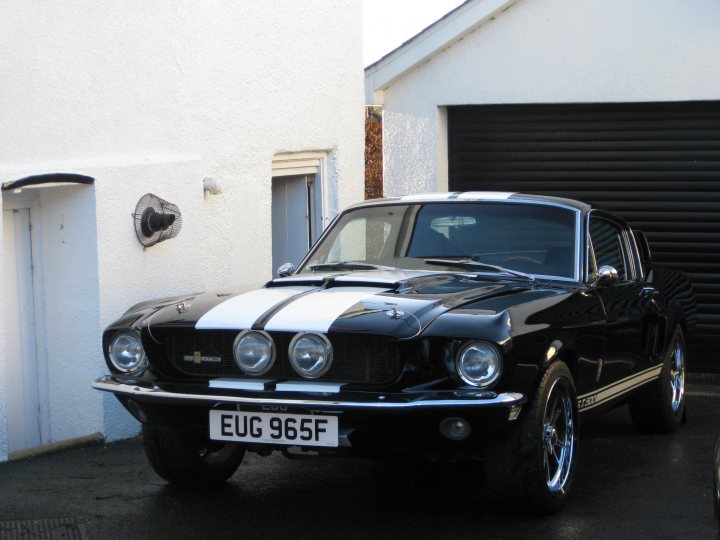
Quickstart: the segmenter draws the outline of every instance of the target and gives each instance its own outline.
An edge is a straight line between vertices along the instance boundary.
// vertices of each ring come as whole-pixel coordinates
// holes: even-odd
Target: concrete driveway
[[[153,473],[137,440],[108,445],[75,449],[52,455],[0,465],[0,539],[13,538],[285,538],[300,539],[337,538],[389,539],[404,538],[580,538],[714,538],[715,532],[712,509],[712,454],[715,437],[720,431],[720,387],[694,385],[688,390],[689,423],[672,436],[642,436],[635,433],[625,406],[582,428],[578,468],[573,497],[563,512],[547,517],[529,517],[512,508],[503,508],[485,497],[475,471],[459,465],[441,466],[419,463],[383,463],[338,459],[291,461],[277,455],[265,458],[250,454],[226,487],[210,491],[188,491],[169,487]]]

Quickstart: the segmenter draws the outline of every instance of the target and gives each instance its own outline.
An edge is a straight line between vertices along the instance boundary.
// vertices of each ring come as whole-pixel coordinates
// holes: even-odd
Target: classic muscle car
[[[166,481],[190,484],[222,482],[234,473],[246,452],[333,453],[361,456],[415,455],[443,459],[480,459],[489,491],[545,511],[557,510],[568,496],[576,465],[579,422],[583,417],[629,401],[633,421],[642,431],[669,432],[676,429],[684,417],[686,342],[694,302],[688,280],[681,273],[653,267],[646,239],[618,218],[580,202],[559,198],[491,192],[414,195],[357,204],[338,215],[297,268],[284,264],[277,277],[258,290],[195,294],[135,305],[103,332],[103,348],[110,374],[95,381],[93,387],[113,393],[142,424],[144,446],[151,465]]]

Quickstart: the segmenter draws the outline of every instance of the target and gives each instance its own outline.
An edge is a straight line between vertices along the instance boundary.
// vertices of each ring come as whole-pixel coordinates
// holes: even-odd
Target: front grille
[[[399,344],[384,337],[354,334],[336,334],[328,336],[332,344],[334,353],[332,365],[322,379],[356,384],[379,385],[387,384],[396,380],[400,373],[402,365]],[[203,331],[192,329],[173,329],[167,333],[165,342],[167,358],[176,370],[186,375],[200,377],[247,377],[236,365],[233,357],[232,346],[239,331]],[[288,359],[288,346],[295,333],[275,332],[270,334],[276,345],[276,359],[270,371],[261,377],[265,378],[295,380],[305,380],[293,370]],[[202,356],[201,361],[195,362],[196,356]]]

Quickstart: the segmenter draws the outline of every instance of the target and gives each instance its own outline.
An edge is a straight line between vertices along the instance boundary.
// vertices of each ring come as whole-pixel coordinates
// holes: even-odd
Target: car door
[[[646,365],[643,348],[643,330],[645,317],[652,309],[655,291],[644,282],[634,243],[628,228],[621,221],[600,212],[593,211],[590,216],[589,227],[590,239],[596,263],[598,269],[609,266],[617,270],[617,279],[607,283],[598,283],[596,291],[603,305],[606,317],[605,334],[606,349],[600,370],[600,387],[605,388],[614,385],[605,397],[611,399],[620,395],[631,389],[633,376]],[[614,384],[622,380],[627,380],[621,384]]]

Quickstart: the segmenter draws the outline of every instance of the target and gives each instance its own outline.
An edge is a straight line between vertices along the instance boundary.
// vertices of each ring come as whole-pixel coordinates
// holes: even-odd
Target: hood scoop
[[[375,271],[359,272],[355,271],[349,274],[337,273],[312,275],[308,274],[302,274],[281,278],[276,278],[266,284],[266,287],[280,287],[292,285],[296,285],[323,286],[328,288],[335,287],[375,287],[394,290],[401,288],[403,282],[407,280],[407,275],[401,271]]]
[[[394,270],[380,271],[373,270],[361,272],[320,274],[316,275],[308,274],[302,274],[274,279],[266,284],[266,288],[270,288],[302,285],[306,286],[327,288],[348,287],[376,287],[403,294],[432,290],[449,286],[458,290],[464,290],[477,288],[477,283],[457,273]],[[449,292],[446,288],[445,295]]]

